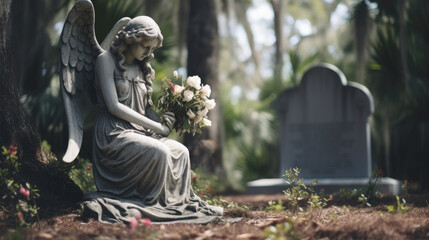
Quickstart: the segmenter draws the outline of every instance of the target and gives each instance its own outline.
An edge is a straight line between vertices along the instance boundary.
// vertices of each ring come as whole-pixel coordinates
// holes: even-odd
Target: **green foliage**
[[[290,80],[293,86],[297,86],[303,74],[317,59],[319,55],[318,51],[311,55],[303,57],[300,53],[299,47],[295,47],[297,48],[288,51],[288,53],[291,65],[291,71]]]
[[[358,198],[358,202],[360,202],[362,206],[364,206],[371,207],[372,205],[370,204],[367,196],[364,195],[366,194],[361,193],[359,197]]]
[[[264,229],[263,237],[267,240],[296,240],[301,239],[297,232],[296,219],[292,218],[287,218],[285,223],[280,223],[275,226],[269,226]]]
[[[23,226],[28,224],[36,219],[39,208],[36,204],[36,200],[39,196],[38,189],[26,182],[22,175],[20,175],[20,164],[17,154],[17,147],[11,145],[8,150],[4,145],[2,148],[2,155],[0,163],[0,189],[1,195],[0,204],[5,210],[5,218],[8,223],[15,226],[19,225]]]
[[[308,206],[309,207],[313,209],[317,209],[316,208],[320,209],[326,206],[328,201],[327,199],[316,194],[311,194],[307,202]]]
[[[428,159],[429,153],[426,147],[429,141],[429,130],[428,126],[429,112],[427,107],[429,103],[429,73],[427,66],[429,51],[429,20],[429,2],[421,1],[399,1],[372,0],[377,3],[377,12],[375,24],[376,34],[371,44],[371,60],[368,66],[368,74],[366,84],[374,97],[375,109],[372,122],[374,142],[374,160],[379,161],[379,165],[386,164],[386,169],[388,173],[398,178],[412,176],[413,180],[419,180],[427,189],[428,175],[423,173],[419,170],[428,168],[428,162],[421,162],[420,159]],[[421,168],[409,168],[405,174],[403,167],[405,159],[408,165],[419,165]],[[405,21],[401,21],[401,14]]]
[[[389,212],[394,213],[398,213],[398,212],[402,214],[408,211],[411,208],[408,206],[406,206],[406,200],[403,198],[399,199],[401,198],[397,195],[396,196],[397,203],[396,208],[394,205],[390,205],[386,206],[386,208]]]
[[[281,211],[285,210],[285,207],[283,206],[283,202],[282,200],[278,200],[277,204],[275,201],[270,201],[268,202],[268,206],[264,209],[266,212],[269,211]]]
[[[286,170],[283,176],[288,180],[284,181],[289,185],[288,189],[283,192],[287,196],[289,205],[292,211],[296,211],[297,210],[304,211],[304,207],[305,207],[303,203],[306,203],[308,208],[322,208],[326,206],[328,199],[325,198],[316,194],[313,187],[317,184],[317,180],[313,179],[311,187],[307,187],[302,181],[304,180],[301,178],[299,178],[300,170],[299,168],[293,168]]]
[[[225,142],[224,146],[225,158],[229,161],[223,161],[230,175],[230,181],[234,184],[240,183],[242,187],[243,183],[260,178],[271,177],[277,173],[276,162],[278,150],[278,135],[276,129],[278,129],[274,111],[274,101],[277,95],[275,93],[261,89],[260,99],[249,99],[241,98],[236,102],[227,94],[221,94],[222,107],[221,109],[224,120],[225,134]],[[233,86],[225,84],[221,92],[229,92],[231,88],[236,88],[245,89],[236,85]],[[277,90],[282,88],[277,85]],[[263,92],[267,95],[262,97]],[[264,84],[264,89],[268,86]]]
[[[349,200],[356,200],[364,207],[370,207],[373,205],[370,203],[375,201],[375,200],[380,198],[380,193],[378,190],[378,183],[383,173],[380,169],[379,171],[374,171],[372,175],[372,178],[370,178],[366,187],[367,188],[353,189],[340,189],[337,194],[336,192],[336,197],[343,198]]]
[[[84,193],[92,191],[96,191],[96,188],[94,180],[92,168],[92,164],[90,160],[82,158],[77,158],[76,163],[70,173],[70,177],[80,188]]]

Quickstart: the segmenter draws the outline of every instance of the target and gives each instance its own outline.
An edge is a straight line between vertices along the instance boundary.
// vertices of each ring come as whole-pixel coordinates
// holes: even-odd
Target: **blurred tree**
[[[187,67],[189,76],[196,75],[200,76],[203,84],[209,84],[212,90],[210,98],[219,99],[218,72],[218,52],[219,48],[218,41],[218,29],[216,5],[214,0],[190,0],[188,31],[187,40],[188,56]],[[194,168],[198,167],[207,172],[220,172],[222,165],[222,119],[220,115],[219,105],[209,112],[209,118],[212,122],[212,127],[204,129],[202,134],[193,136],[185,135],[185,144],[189,149]]]
[[[377,35],[371,47],[371,62],[369,66],[370,76],[367,80],[368,87],[374,96],[376,107],[373,124],[374,131],[375,159],[385,159],[378,162],[389,176],[419,182],[423,189],[429,189],[429,177],[424,169],[429,169],[429,151],[426,147],[429,143],[429,112],[427,107],[429,103],[429,73],[427,66],[429,51],[429,2],[401,0],[388,1],[384,0],[373,0],[377,5],[378,12],[375,19]]]
[[[1,100],[0,117],[0,146],[6,146],[13,145],[18,147],[18,156],[21,162],[20,169],[20,174],[39,189],[41,196],[39,204],[43,207],[48,206],[52,207],[68,203],[71,206],[77,203],[82,198],[82,193],[78,187],[70,180],[66,172],[59,171],[54,173],[50,166],[52,159],[48,158],[41,148],[41,143],[39,137],[34,131],[31,125],[22,105],[19,101],[19,93],[15,79],[13,68],[10,44],[10,33],[15,30],[13,23],[9,25],[10,14],[17,14],[11,10],[11,1],[7,0],[0,3],[0,77],[0,96]]]
[[[281,83],[283,77],[282,77],[284,61],[283,59],[284,45],[285,44],[284,39],[283,29],[284,15],[284,10],[285,12],[284,6],[285,0],[270,0],[271,5],[274,13],[274,31],[276,39],[275,44],[274,71],[274,75],[273,77],[277,83]]]
[[[362,0],[355,4],[353,9],[352,18],[354,25],[355,39],[354,39],[356,51],[356,81],[360,83],[364,83],[365,78],[367,58],[368,52],[368,46],[369,38],[371,30],[371,20],[370,16],[369,7],[364,0]]]
[[[12,31],[10,31],[11,44],[11,48],[14,54],[14,72],[20,92],[24,94],[28,93],[37,94],[43,93],[49,85],[52,75],[56,73],[56,46],[52,42],[49,29],[53,27],[53,21],[60,9],[64,8],[71,0],[46,0],[42,1],[22,0],[20,1],[13,1],[11,6],[12,16],[11,14]]]
[[[233,1],[232,5],[229,0],[228,5],[229,6],[234,6],[234,11],[237,17],[238,22],[242,25],[245,31],[250,50],[251,50],[251,58],[253,61],[255,70],[256,80],[255,78],[256,81],[261,80],[260,70],[261,66],[261,62],[260,55],[261,55],[256,48],[256,44],[254,39],[254,35],[249,21],[247,17],[247,12],[250,7],[252,3],[252,1]]]

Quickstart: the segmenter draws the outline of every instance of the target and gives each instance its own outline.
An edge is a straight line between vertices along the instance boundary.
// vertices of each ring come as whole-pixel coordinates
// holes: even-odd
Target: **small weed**
[[[301,178],[299,178],[300,170],[299,168],[294,168],[286,171],[283,176],[288,180],[284,181],[291,186],[283,192],[287,197],[290,208],[294,211],[298,210],[300,211],[304,211],[304,208],[299,203],[306,200],[307,207],[312,208],[321,208],[325,207],[328,200],[325,198],[316,194],[313,187],[317,184],[317,180],[314,178],[310,187],[307,187],[302,181],[304,180]]]
[[[375,199],[380,197],[380,193],[378,190],[378,183],[380,180],[384,175],[383,171],[381,169],[377,171],[375,171],[372,173],[372,177],[370,178],[365,191],[365,196],[371,201]]]
[[[356,200],[364,207],[370,207],[372,206],[371,202],[375,200],[380,198],[380,193],[378,190],[378,183],[380,179],[383,175],[383,170],[378,170],[380,171],[374,171],[371,178],[370,178],[366,187],[367,188],[351,189],[353,190],[347,189],[340,189],[336,195],[336,197],[348,199],[346,200]]]
[[[366,206],[370,207],[373,206],[369,203],[367,195],[366,197],[365,194],[362,193],[358,198],[358,202],[360,202],[362,206]]]
[[[292,218],[288,218],[285,223],[280,223],[275,226],[269,226],[264,229],[263,237],[267,240],[284,240],[288,239],[295,240],[300,239],[300,237],[297,232],[296,227],[296,220]]]
[[[312,194],[308,200],[307,202],[309,207],[314,209],[316,208],[320,209],[326,206],[328,201],[332,200],[332,194],[329,199],[327,199],[316,194]]]
[[[284,208],[282,200],[278,200],[277,204],[275,201],[270,201],[268,202],[268,206],[264,209],[266,212],[271,211],[281,211],[285,210],[285,206]]]
[[[400,199],[400,198],[397,194],[396,196],[397,204],[396,208],[394,205],[390,205],[386,206],[386,208],[389,212],[393,213],[397,213],[398,212],[402,214],[408,211],[411,208],[408,206],[406,206],[406,200],[404,198]]]
[[[329,220],[334,220],[337,216],[337,214],[335,213],[331,213],[329,216]]]

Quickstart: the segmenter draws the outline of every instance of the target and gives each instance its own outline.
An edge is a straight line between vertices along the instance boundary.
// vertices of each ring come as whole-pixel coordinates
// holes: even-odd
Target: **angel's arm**
[[[96,75],[100,84],[100,88],[107,108],[110,113],[115,116],[126,121],[139,125],[145,128],[150,129],[159,134],[166,136],[170,133],[171,129],[165,124],[160,123],[152,120],[141,114],[137,112],[125,105],[119,102],[118,99],[113,77],[114,61],[111,56],[109,52],[105,52],[107,53],[102,54],[97,58],[95,70]]]

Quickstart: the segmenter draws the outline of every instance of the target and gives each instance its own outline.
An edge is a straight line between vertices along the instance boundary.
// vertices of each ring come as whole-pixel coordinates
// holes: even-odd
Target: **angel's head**
[[[112,45],[112,51],[118,54],[122,59],[120,66],[126,58],[127,54],[139,61],[143,61],[144,60],[148,61],[153,58],[153,50],[154,50],[162,46],[163,37],[159,27],[153,19],[147,16],[139,16],[129,21],[123,29],[118,32]]]

